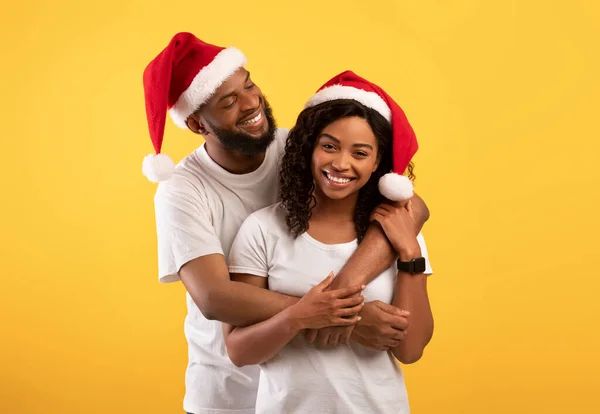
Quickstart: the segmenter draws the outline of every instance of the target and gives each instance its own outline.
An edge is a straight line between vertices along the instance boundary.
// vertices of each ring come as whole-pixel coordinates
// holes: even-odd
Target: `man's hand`
[[[333,348],[340,344],[344,344],[348,342],[356,325],[353,325],[346,326],[334,326],[317,329],[310,329],[305,331],[305,337],[308,342],[315,345],[320,348]]]
[[[386,203],[382,203],[374,209],[370,219],[379,223],[383,229],[389,241],[400,257],[401,260],[409,260],[420,255],[420,248],[416,238],[418,231],[418,226],[414,218],[411,202],[410,200],[404,208],[399,208]]]

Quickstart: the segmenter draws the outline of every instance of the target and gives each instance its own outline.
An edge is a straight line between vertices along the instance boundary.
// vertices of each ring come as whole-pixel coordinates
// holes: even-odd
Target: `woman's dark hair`
[[[379,165],[366,184],[360,189],[354,218],[358,241],[361,241],[369,225],[369,217],[373,209],[385,199],[378,191],[378,182],[381,177],[392,170],[392,129],[390,123],[379,113],[353,100],[342,99],[325,102],[303,110],[299,115],[295,126],[289,132],[280,172],[280,197],[286,212],[286,223],[290,232],[296,237],[307,230],[312,208],[317,203],[312,191],[315,189],[312,173],[312,155],[315,141],[324,128],[337,120],[348,117],[360,117],[368,122],[377,140],[378,148]],[[412,162],[408,167],[409,179],[414,179]]]

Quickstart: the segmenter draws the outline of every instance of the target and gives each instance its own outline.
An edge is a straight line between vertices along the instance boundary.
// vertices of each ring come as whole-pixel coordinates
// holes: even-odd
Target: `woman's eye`
[[[361,157],[366,157],[369,155],[365,152],[358,152],[355,154]]]
[[[326,149],[330,150],[334,149],[334,146],[330,144],[323,144],[323,148]]]

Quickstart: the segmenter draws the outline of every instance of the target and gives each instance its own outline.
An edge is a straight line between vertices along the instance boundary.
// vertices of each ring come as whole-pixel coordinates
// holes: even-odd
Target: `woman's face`
[[[327,197],[333,199],[342,199],[359,191],[368,181],[372,173],[378,168],[378,149],[377,140],[371,128],[366,120],[359,117],[346,117],[338,120],[325,127],[316,140],[312,156],[312,171],[316,187]]]

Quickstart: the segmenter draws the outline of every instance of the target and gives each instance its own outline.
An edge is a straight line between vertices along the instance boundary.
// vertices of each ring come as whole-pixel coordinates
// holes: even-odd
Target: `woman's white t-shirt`
[[[409,405],[401,368],[390,352],[371,351],[356,343],[351,343],[331,349],[318,349],[306,342],[303,335],[298,335],[272,359],[260,365],[261,372],[256,407],[256,413],[409,413]],[[285,221],[285,211],[279,203],[252,213],[242,225],[232,246],[229,257],[229,269],[231,273],[244,273],[268,278],[268,289],[292,296],[302,296],[322,280],[332,271],[337,274],[358,246],[356,241],[332,245],[323,244],[305,233],[294,239],[289,233]],[[395,264],[370,283],[363,292],[366,302],[378,300],[391,304],[395,287],[397,269]],[[418,239],[423,257],[427,258],[427,251],[423,236],[419,234]],[[432,274],[431,268],[427,259],[427,274]]]

